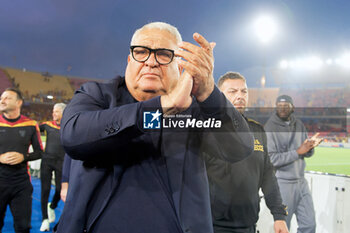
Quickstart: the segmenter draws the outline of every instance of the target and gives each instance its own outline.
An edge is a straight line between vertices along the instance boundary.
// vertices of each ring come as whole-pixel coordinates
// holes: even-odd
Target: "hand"
[[[67,193],[68,189],[68,182],[62,182],[61,185],[61,189],[60,196],[62,201],[65,202],[66,200]]]
[[[289,232],[285,221],[281,220],[276,220],[274,223],[274,232],[277,233],[287,233]]]
[[[186,60],[178,60],[179,64],[185,69],[193,79],[193,86],[191,94],[195,96],[200,103],[206,100],[212,92],[214,88],[214,79],[213,74],[214,64],[213,49],[216,45],[214,42],[210,43],[201,35],[198,33],[194,33],[193,36],[194,40],[200,45],[200,47],[188,42],[182,42],[179,47],[185,50],[174,51],[176,56],[184,58]]]
[[[182,111],[186,109],[191,105],[192,101],[191,92],[193,85],[193,79],[189,74],[188,72],[184,71],[180,77],[178,82],[174,89],[172,89],[170,93],[166,95],[161,96],[161,103],[163,110],[164,115],[175,114]]]
[[[13,165],[15,165],[21,163],[24,159],[24,155],[20,153],[12,151],[11,152],[7,152],[0,155],[0,162],[4,164]]]
[[[306,139],[303,143],[296,151],[299,155],[302,155],[310,151],[314,146],[314,141],[310,140],[311,139]]]
[[[324,139],[317,136],[321,133],[317,133],[311,137],[310,140],[314,141],[314,143],[313,147],[315,147],[319,145],[323,140]]]

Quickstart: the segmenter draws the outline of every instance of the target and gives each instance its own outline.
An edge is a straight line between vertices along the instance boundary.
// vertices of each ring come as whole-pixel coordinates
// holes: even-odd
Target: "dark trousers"
[[[41,204],[42,216],[43,220],[48,218],[47,207],[49,197],[50,193],[52,176],[52,171],[56,172],[55,173],[55,193],[53,198],[51,202],[50,208],[55,209],[60,199],[61,183],[62,173],[62,169],[63,161],[60,160],[58,161],[54,159],[43,159],[41,165]]]
[[[244,227],[234,228],[230,227],[216,226],[214,224],[214,233],[255,233],[256,231],[256,227],[255,225],[250,227]]]
[[[12,215],[13,215],[14,227],[16,233],[30,233],[31,223],[32,201],[33,188],[28,177],[27,181],[22,182],[17,185],[12,185],[14,184],[0,182],[0,233],[4,223],[4,219],[7,207],[9,204]]]

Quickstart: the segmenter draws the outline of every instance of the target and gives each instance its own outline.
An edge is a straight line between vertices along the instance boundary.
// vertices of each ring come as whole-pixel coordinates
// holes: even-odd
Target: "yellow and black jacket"
[[[65,153],[63,146],[61,144],[60,138],[60,134],[59,129],[60,131],[60,125],[59,125],[54,121],[48,121],[41,124],[40,125],[40,131],[42,132],[46,131],[46,140],[45,151],[43,155],[43,159],[52,159],[60,161],[63,161]]]
[[[12,151],[18,152],[24,155],[24,161],[19,164],[15,165],[11,165],[5,164],[0,163],[0,182],[4,182],[13,184],[18,183],[24,181],[28,179],[27,161],[35,160],[41,158],[43,149],[40,134],[39,128],[37,122],[25,116],[21,115],[16,119],[8,119],[1,115],[0,118],[0,154]],[[31,144],[33,148],[33,152],[29,153],[29,147]]]

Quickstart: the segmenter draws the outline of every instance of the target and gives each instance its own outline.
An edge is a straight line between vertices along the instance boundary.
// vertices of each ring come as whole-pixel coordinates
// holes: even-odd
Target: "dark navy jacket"
[[[64,233],[95,232],[142,233],[153,232],[189,232],[198,233],[213,232],[211,219],[208,183],[204,161],[199,151],[204,148],[209,154],[231,162],[235,162],[244,158],[252,152],[254,143],[246,122],[216,87],[206,101],[199,103],[194,100],[192,104],[184,113],[198,119],[219,119],[222,123],[220,129],[207,130],[189,129],[173,130],[165,129],[151,130],[143,129],[143,114],[147,111],[162,111],[159,96],[139,103],[128,92],[124,78],[119,77],[105,84],[91,82],[83,85],[65,109],[61,123],[61,141],[67,153],[73,158],[71,168],[68,194],[63,213],[59,222],[57,232]],[[238,134],[233,132],[243,132]]]

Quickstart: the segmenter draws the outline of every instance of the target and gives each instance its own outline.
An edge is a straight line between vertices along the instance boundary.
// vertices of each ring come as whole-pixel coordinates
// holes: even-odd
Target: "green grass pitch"
[[[346,175],[350,176],[350,149],[342,148],[320,147],[316,147],[314,155],[310,158],[305,159],[307,165],[305,170],[311,171],[315,171],[335,174],[339,174]]]

